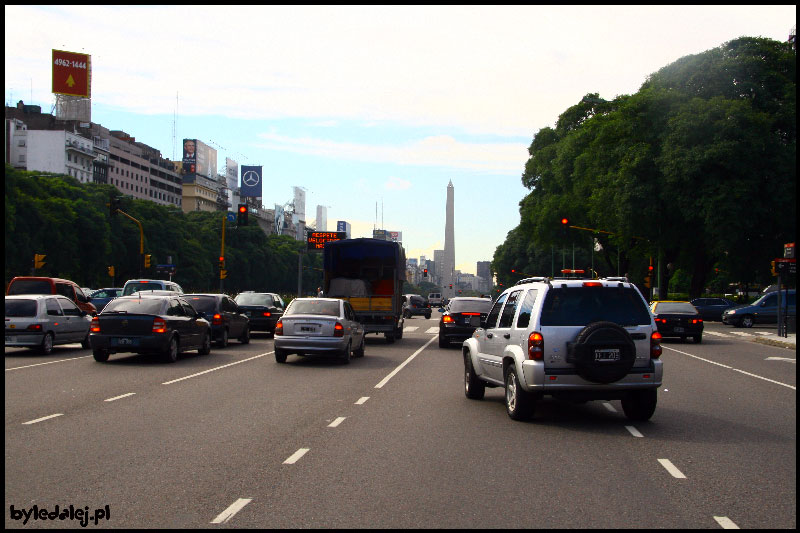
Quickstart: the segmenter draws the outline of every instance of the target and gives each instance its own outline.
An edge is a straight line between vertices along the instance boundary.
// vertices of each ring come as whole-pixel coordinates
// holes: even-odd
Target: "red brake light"
[[[166,333],[166,323],[164,319],[160,318],[154,318],[152,330],[153,333]]]
[[[263,312],[263,316],[266,317],[270,317],[271,315],[271,313],[269,312]]]
[[[454,322],[454,318],[452,316],[448,315],[444,315],[442,318],[442,319],[444,323],[452,323]]]
[[[42,331],[42,325],[40,324],[31,324],[26,328],[27,330],[36,331]]]
[[[215,325],[222,325],[222,323],[223,323],[221,314],[218,313],[213,315],[212,320],[212,324]]]
[[[601,287],[603,286],[602,282],[596,281],[589,281],[583,283],[582,286],[587,287]]]
[[[656,331],[651,334],[651,358],[656,359],[660,357],[662,353],[662,348],[660,344],[662,337],[660,333]]]
[[[282,321],[279,320],[276,324],[275,328],[274,335],[283,335],[283,325]]]
[[[97,317],[93,317],[91,323],[90,328],[90,332],[95,333],[100,333],[100,329],[99,320]]]
[[[343,337],[344,331],[343,325],[341,323],[337,322],[334,327],[334,337]]]
[[[528,353],[529,359],[534,360],[543,360],[543,336],[538,332],[533,332],[529,335],[528,342]]]
[[[474,312],[465,312],[460,314],[467,316],[480,316],[480,313]]]

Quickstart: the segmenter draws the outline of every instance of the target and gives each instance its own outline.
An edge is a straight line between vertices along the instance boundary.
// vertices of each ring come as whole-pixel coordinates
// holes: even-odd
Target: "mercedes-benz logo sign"
[[[249,171],[244,174],[242,178],[242,182],[249,187],[253,187],[257,186],[260,180],[260,177],[257,172],[253,171]]]

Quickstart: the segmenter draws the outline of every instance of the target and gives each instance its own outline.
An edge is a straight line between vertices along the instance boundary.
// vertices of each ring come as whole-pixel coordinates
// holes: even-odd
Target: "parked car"
[[[697,309],[690,303],[685,301],[659,301],[651,303],[651,308],[658,331],[663,338],[670,337],[679,337],[684,341],[691,336],[695,343],[701,343],[704,326],[703,320]]]
[[[742,305],[730,308],[723,313],[722,322],[737,327],[744,327],[749,328],[756,324],[776,324],[778,313],[778,292],[771,292],[764,295],[751,304],[747,305]],[[782,302],[782,306],[787,312],[788,316],[796,316],[796,290],[782,290],[781,295],[782,299],[786,299]]]
[[[36,350],[45,355],[51,354],[53,346],[80,342],[85,349],[89,347],[89,330],[91,318],[86,312],[79,309],[75,303],[61,295],[46,295],[30,294],[5,296],[5,347],[26,347]]]
[[[434,307],[438,308],[443,306],[443,301],[441,293],[429,293],[427,297],[427,302],[429,307],[433,308]]]
[[[33,294],[63,295],[73,301],[82,311],[93,315],[97,313],[96,307],[92,304],[79,286],[72,281],[58,278],[20,276],[12,279],[8,284],[6,295]]]
[[[619,399],[626,417],[635,420],[647,420],[654,414],[663,375],[661,337],[645,301],[638,289],[629,282],[605,280],[545,280],[541,281],[525,281],[505,290],[494,303],[486,320],[463,345],[465,395],[471,399],[483,399],[485,387],[504,387],[507,414],[516,421],[533,415],[536,402],[545,395],[576,400]]]
[[[365,331],[363,325],[359,323],[349,302],[331,298],[297,298],[292,301],[277,324],[274,338],[275,356],[277,363],[285,363],[288,355],[292,353],[299,355],[335,355],[344,364],[349,364],[351,357],[363,357],[365,352]]]
[[[442,311],[442,315],[439,322],[439,333],[438,337],[439,347],[448,347],[453,342],[461,342],[472,336],[480,321],[485,321],[492,304],[492,300],[488,298],[466,297],[453,297]]]
[[[185,294],[183,296],[201,316],[211,323],[212,337],[217,343],[219,347],[227,347],[229,338],[236,338],[241,344],[248,344],[250,340],[250,332],[249,319],[241,310],[233,299],[223,294]]]
[[[127,280],[123,287],[122,296],[127,296],[140,291],[159,290],[165,290],[174,292],[180,294],[184,294],[181,286],[174,282],[164,280],[142,279]]]
[[[431,316],[431,309],[426,305],[425,300],[421,295],[413,294],[403,295],[403,318],[410,318],[417,315],[423,315],[428,320]]]
[[[690,302],[697,310],[703,320],[708,320],[721,321],[723,312],[729,308],[739,305],[735,302],[726,298],[696,298],[690,301]]]
[[[283,315],[285,306],[281,297],[275,293],[265,293],[249,291],[245,291],[235,297],[235,302],[244,313],[250,319],[250,331],[264,331],[274,334],[276,325],[278,321]]]
[[[101,312],[107,303],[113,299],[122,295],[123,288],[102,288],[104,289],[99,289],[89,294],[89,299],[93,305],[95,305],[97,312]]]
[[[134,295],[120,297],[109,302],[101,313],[92,319],[89,338],[95,360],[99,362],[107,361],[110,354],[123,352],[160,354],[166,362],[175,362],[180,352],[196,349],[201,356],[211,352],[211,324],[196,312],[194,308],[182,297],[172,292],[161,294],[142,292]]]

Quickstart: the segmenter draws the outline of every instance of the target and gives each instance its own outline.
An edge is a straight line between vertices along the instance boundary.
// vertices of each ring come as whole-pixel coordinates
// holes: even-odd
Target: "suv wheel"
[[[630,420],[637,421],[645,421],[650,419],[654,413],[657,402],[657,389],[648,389],[646,390],[632,391],[628,393],[627,397],[622,399],[621,403],[625,414]]]
[[[479,400],[483,398],[485,393],[485,383],[476,377],[471,363],[471,359],[469,355],[465,354],[464,359],[465,372],[464,374],[465,394],[467,398],[472,399]]]
[[[505,400],[507,412],[510,418],[517,420],[526,420],[533,415],[535,404],[534,398],[527,392],[523,390],[519,382],[514,365],[512,364],[507,367],[505,375]]]
[[[626,376],[635,363],[636,349],[628,331],[613,322],[602,321],[589,324],[578,334],[575,343],[571,345],[567,361],[574,364],[577,368],[579,375],[585,379],[597,383],[611,383],[619,380]],[[608,350],[609,357],[603,359],[601,350]],[[611,350],[615,350],[616,360],[611,357]]]

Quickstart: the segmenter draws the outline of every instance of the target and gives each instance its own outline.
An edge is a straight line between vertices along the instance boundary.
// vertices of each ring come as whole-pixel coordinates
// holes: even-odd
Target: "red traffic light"
[[[239,213],[243,213],[247,212],[247,208],[246,205],[239,205],[238,209]]]
[[[565,217],[561,219],[561,224],[565,226],[567,226],[569,223],[569,219]]]
[[[224,262],[224,256],[220,256],[219,259],[220,262]]]
[[[649,271],[653,271],[654,268],[653,265],[649,265],[648,268]]]

